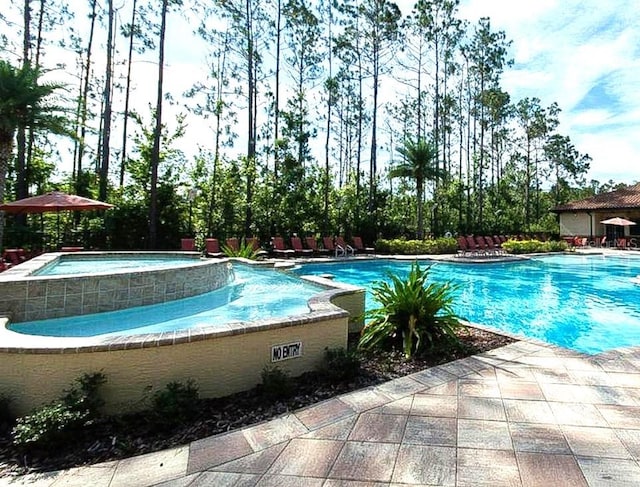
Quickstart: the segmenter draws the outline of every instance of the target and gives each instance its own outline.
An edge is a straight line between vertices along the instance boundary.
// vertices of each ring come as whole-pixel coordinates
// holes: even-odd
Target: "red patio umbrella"
[[[30,197],[4,204],[0,204],[0,211],[4,211],[10,213],[34,213],[57,212],[57,240],[60,241],[60,224],[59,211],[74,211],[105,210],[113,207],[113,205],[103,202],[76,195],[72,195],[57,191]]]

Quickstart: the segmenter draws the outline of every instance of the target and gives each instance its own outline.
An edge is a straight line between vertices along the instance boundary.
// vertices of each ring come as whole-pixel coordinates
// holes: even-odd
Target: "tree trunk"
[[[88,42],[87,47],[87,54],[84,75],[84,85],[81,93],[80,126],[80,130],[78,146],[76,169],[76,192],[81,195],[83,180],[82,176],[84,151],[86,144],[86,133],[88,95],[90,84],[92,47],[95,28],[97,0],[92,0],[91,22]]]
[[[151,171],[150,188],[149,234],[149,249],[155,249],[157,245],[157,194],[158,170],[160,159],[160,149],[162,126],[163,77],[164,73],[164,54],[165,42],[166,20],[168,5],[168,0],[162,0],[161,23],[159,38],[158,78],[157,89],[156,114],[156,121],[154,133],[153,147],[151,155],[150,166]]]
[[[6,178],[8,170],[9,162],[13,154],[13,133],[0,132],[0,203],[4,203],[5,199]],[[0,252],[3,248],[4,225],[5,221],[4,212],[0,210]]]
[[[137,0],[133,0],[132,11],[130,34],[130,38],[128,54],[127,72],[125,94],[124,118],[123,123],[123,132],[121,156],[120,173],[119,186],[122,188],[124,184],[124,178],[126,167],[127,145],[129,109],[131,78],[132,57],[133,51]]]
[[[103,125],[102,130],[102,146],[100,172],[99,191],[99,199],[103,201],[107,200],[107,194],[110,159],[110,141],[112,104],[111,100],[112,88],[112,68],[113,46],[113,37],[114,15],[113,0],[108,0],[108,34],[106,50],[107,54],[105,72],[104,97]]]

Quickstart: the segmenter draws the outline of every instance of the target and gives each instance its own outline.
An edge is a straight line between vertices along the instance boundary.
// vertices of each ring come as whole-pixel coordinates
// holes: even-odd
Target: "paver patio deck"
[[[192,442],[182,447],[98,465],[0,480],[1,485],[128,487],[154,485],[166,487],[225,486],[331,487],[478,486],[570,487],[640,486],[640,348],[628,349],[589,356],[533,342],[520,341],[495,350],[430,369],[371,388],[353,392],[252,427]]]

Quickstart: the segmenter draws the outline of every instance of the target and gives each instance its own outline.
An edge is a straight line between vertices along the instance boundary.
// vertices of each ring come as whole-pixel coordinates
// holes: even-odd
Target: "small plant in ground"
[[[229,257],[236,257],[248,259],[252,260],[256,260],[260,254],[260,250],[254,249],[252,244],[245,241],[245,239],[243,239],[238,242],[238,250],[234,249],[226,245],[222,245],[221,249],[224,254]]]
[[[167,384],[164,389],[158,391],[153,395],[152,402],[152,409],[156,416],[163,422],[169,424],[176,424],[184,422],[191,418],[198,411],[199,391],[197,386],[193,380],[189,379],[184,384],[180,382],[171,382]]]
[[[324,361],[321,368],[321,374],[331,381],[349,381],[357,377],[360,371],[361,361],[357,351],[352,350],[348,350],[344,348],[325,348]]]
[[[415,353],[434,348],[449,343],[457,343],[459,339],[455,332],[462,326],[452,309],[454,287],[449,284],[427,283],[429,268],[421,269],[417,261],[412,266],[406,281],[391,273],[386,274],[392,283],[382,282],[376,283],[372,289],[373,296],[379,307],[367,311],[366,316],[369,320],[362,331],[358,347],[364,350],[387,346],[397,347],[403,350],[405,357],[409,358]]]
[[[272,400],[285,398],[290,396],[293,391],[293,384],[290,376],[286,371],[277,366],[265,366],[261,373],[262,382],[260,387],[263,395],[268,399]]]
[[[99,417],[99,408],[104,404],[98,393],[99,386],[106,382],[105,374],[99,373],[85,374],[76,380],[77,384],[67,391],[61,399],[36,409],[33,413],[17,419],[12,434],[14,444],[21,447],[37,446],[42,447],[50,447],[65,439],[75,431],[89,425]]]
[[[442,237],[434,239],[430,238],[420,240],[392,239],[393,240],[378,239],[375,244],[377,252],[382,253],[411,255],[428,254],[438,254],[455,253],[457,248],[457,242],[454,238],[448,237]]]

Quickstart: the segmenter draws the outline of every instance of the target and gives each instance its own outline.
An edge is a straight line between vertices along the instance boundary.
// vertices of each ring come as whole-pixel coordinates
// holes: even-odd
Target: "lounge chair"
[[[313,253],[313,249],[303,247],[301,237],[293,236],[290,240],[295,254],[301,256],[311,256]]]
[[[334,241],[332,237],[323,237],[323,245],[325,249],[329,250],[329,252],[334,253],[335,257],[342,255],[346,255],[346,249],[334,244]]]
[[[344,237],[336,236],[335,241],[335,245],[344,249],[346,255],[350,253],[351,255],[355,255],[356,250],[351,246],[347,244],[346,243],[343,238]]]
[[[475,240],[473,236],[467,236],[465,238],[467,245],[468,252],[472,254],[473,255],[479,255],[481,250],[477,245]]]
[[[305,237],[305,242],[308,248],[312,250],[314,254],[321,254],[325,255],[329,253],[330,251],[329,249],[325,248],[318,247],[317,242],[315,237]]]
[[[353,243],[353,247],[359,252],[368,253],[374,253],[375,251],[376,250],[372,247],[365,247],[363,243],[362,238],[358,236],[354,236],[352,239]]]
[[[284,239],[281,237],[272,237],[272,249],[273,253],[279,256],[288,257],[292,256],[295,254],[294,250],[286,248],[284,243]]]
[[[458,248],[457,252],[456,257],[467,257],[473,253],[470,251],[465,238],[461,236],[457,238]]]
[[[196,251],[195,240],[194,238],[182,238],[181,241],[181,250],[184,251]]]
[[[205,241],[205,255],[208,257],[218,258],[224,255],[220,248],[218,238],[206,238]]]
[[[500,245],[496,244],[491,236],[485,236],[484,238],[486,245],[486,251],[491,254],[496,255],[502,255],[504,252]]]

